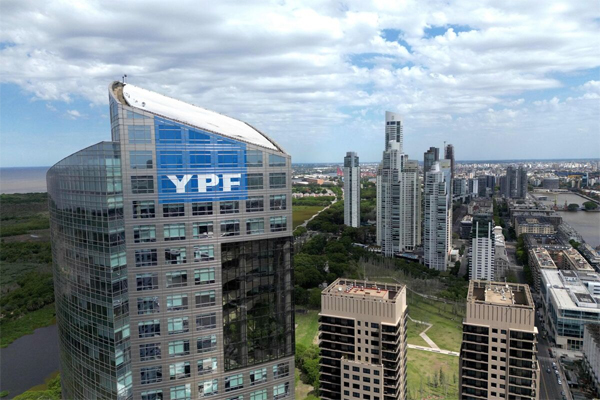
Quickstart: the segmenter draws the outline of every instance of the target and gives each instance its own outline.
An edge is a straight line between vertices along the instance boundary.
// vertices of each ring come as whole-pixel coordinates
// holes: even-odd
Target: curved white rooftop
[[[261,133],[249,125],[236,119],[178,100],[129,84],[125,84],[123,88],[123,94],[124,98],[129,105],[136,108],[153,113],[166,118],[221,134],[236,139],[271,149],[275,150],[279,150],[270,140]]]

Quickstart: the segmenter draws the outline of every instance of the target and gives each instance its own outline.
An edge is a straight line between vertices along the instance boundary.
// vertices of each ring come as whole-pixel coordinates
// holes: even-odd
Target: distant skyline
[[[49,166],[81,148],[110,139],[107,93],[108,84],[126,74],[128,82],[246,121],[273,138],[292,155],[293,163],[342,161],[346,151],[356,151],[362,160],[380,161],[384,145],[384,113],[391,110],[404,116],[404,148],[410,158],[422,161],[423,153],[431,146],[442,148],[445,142],[454,144],[457,161],[482,160],[580,159],[600,157],[600,48],[596,34],[600,29],[600,4],[596,1],[569,2],[557,0],[530,3],[463,0],[449,4],[443,1],[367,2],[288,1],[257,4],[221,1],[200,9],[195,2],[91,3],[8,1],[0,3],[3,27],[0,37],[0,166]]]

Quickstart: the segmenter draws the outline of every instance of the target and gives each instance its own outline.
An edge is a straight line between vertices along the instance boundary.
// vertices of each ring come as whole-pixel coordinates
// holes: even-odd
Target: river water
[[[562,216],[564,221],[570,225],[583,237],[585,241],[593,247],[600,245],[600,212],[589,212],[581,211],[571,212],[559,211],[558,214]],[[570,204],[574,203],[581,206],[587,200],[575,194],[569,193],[551,194],[537,193],[533,196],[538,197],[543,195],[548,197],[548,199],[540,202],[549,206],[554,206],[554,200],[556,197],[556,203],[558,207],[562,208],[565,203]]]
[[[59,370],[59,350],[57,325],[46,327],[35,330],[34,334],[21,337],[5,348],[0,350],[0,390],[6,390],[10,392],[8,398],[12,398],[37,385],[43,384],[45,379]]]

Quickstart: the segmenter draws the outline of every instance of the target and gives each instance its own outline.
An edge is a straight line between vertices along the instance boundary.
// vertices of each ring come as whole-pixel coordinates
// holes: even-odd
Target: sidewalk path
[[[416,323],[426,325],[427,327],[426,329],[419,334],[421,338],[423,338],[431,348],[438,350],[440,350],[439,346],[429,338],[426,334],[427,330],[429,330],[432,326],[432,324],[424,322],[424,321],[415,320],[408,315],[408,318],[412,321]],[[447,350],[442,350],[445,351]]]
[[[408,348],[419,350],[432,352],[447,355],[459,357],[457,356],[461,355],[457,352],[446,350],[439,349],[435,349],[430,347],[418,346],[419,345],[408,344]]]

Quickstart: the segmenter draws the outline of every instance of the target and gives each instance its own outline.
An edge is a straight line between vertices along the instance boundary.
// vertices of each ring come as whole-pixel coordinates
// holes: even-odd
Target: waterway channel
[[[7,347],[0,350],[0,391],[9,391],[9,400],[33,387],[44,383],[45,379],[59,370],[59,356],[58,333],[57,324],[48,327],[37,329],[33,334],[24,336],[16,340]]]

